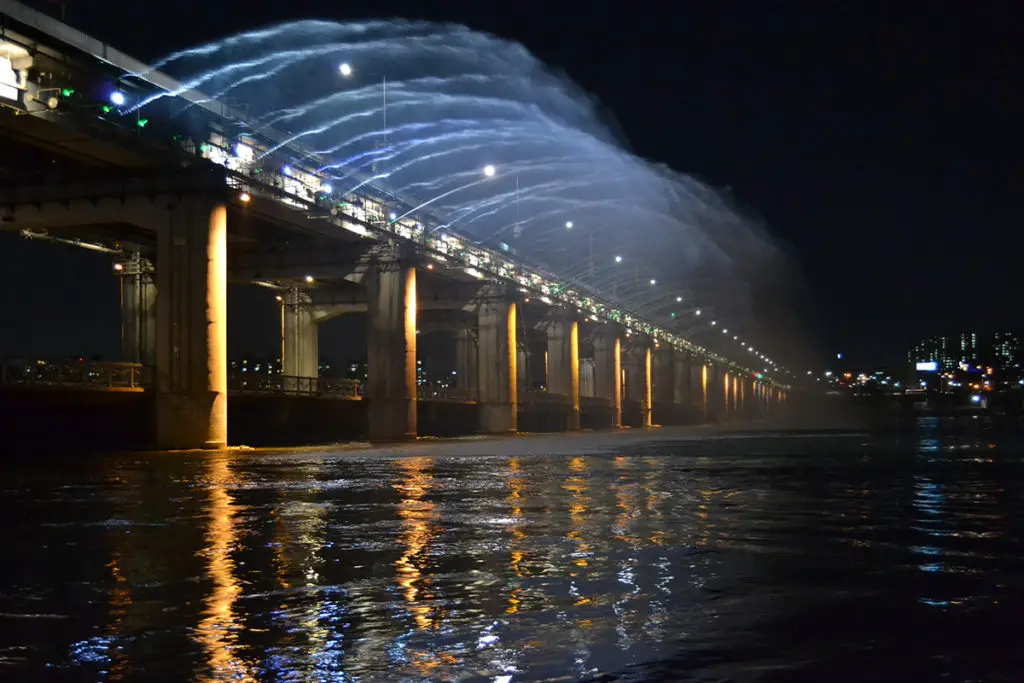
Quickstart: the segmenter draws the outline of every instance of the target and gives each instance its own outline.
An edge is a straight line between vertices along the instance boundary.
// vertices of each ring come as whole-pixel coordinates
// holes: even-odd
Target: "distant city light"
[[[980,403],[981,401],[981,396],[979,395],[972,395],[971,400],[974,403]]]

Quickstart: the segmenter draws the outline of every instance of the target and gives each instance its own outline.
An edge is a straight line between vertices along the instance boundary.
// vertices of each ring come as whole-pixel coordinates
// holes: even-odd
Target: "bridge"
[[[320,391],[318,326],[339,315],[363,315],[367,321],[368,380],[358,393],[364,435],[374,441],[406,440],[427,431],[506,434],[534,425],[563,430],[709,422],[764,414],[784,405],[787,386],[775,376],[701,346],[660,321],[659,312],[575,278],[548,271],[510,249],[488,247],[409,209],[414,204],[367,177],[357,193],[340,196],[317,168],[316,155],[282,132],[253,126],[246,113],[188,87],[109,46],[15,0],[0,0],[0,173],[0,228],[31,238],[72,244],[108,255],[122,284],[123,367],[78,376],[66,372],[53,387],[145,394],[153,445],[162,448],[222,448],[228,444],[228,406],[248,393],[307,399],[337,398],[338,391]],[[227,283],[244,283],[271,289],[281,306],[282,374],[265,392],[230,385],[227,354]],[[458,400],[420,395],[417,384],[417,336],[427,333],[449,334],[457,355]],[[46,382],[32,381],[14,387],[19,393],[44,390]],[[130,113],[125,98],[149,103]],[[331,421],[334,402],[316,412]],[[188,123],[172,114],[189,105]],[[5,366],[4,385],[11,389],[10,367]]]

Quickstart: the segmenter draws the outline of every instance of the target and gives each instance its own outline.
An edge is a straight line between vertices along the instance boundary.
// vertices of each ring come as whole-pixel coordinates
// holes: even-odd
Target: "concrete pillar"
[[[528,344],[517,341],[516,348],[516,383],[518,395],[524,394],[530,390],[531,386],[531,380],[533,376],[531,365],[532,355]]]
[[[676,376],[675,367],[676,353],[674,348],[667,344],[660,344],[653,350],[651,383],[652,387],[652,421],[662,424],[673,424],[677,422],[674,401]]]
[[[395,252],[376,261],[368,272],[368,363],[366,396],[368,400],[368,431],[370,440],[376,442],[411,440],[417,437],[416,330],[417,309],[416,298],[416,272],[414,266]]]
[[[478,400],[477,383],[478,372],[477,341],[475,331],[470,329],[462,329],[455,332],[456,366],[456,382],[459,396],[466,400]]]
[[[192,448],[225,448],[227,444],[227,247],[227,210],[224,204],[193,197],[171,206],[166,226],[158,231],[157,272],[157,322],[156,375],[157,447],[167,449]]]
[[[579,357],[578,322],[560,313],[547,324],[547,387],[549,393],[568,397],[569,405],[569,412],[566,426],[567,430],[578,430],[580,426]]]
[[[681,410],[688,408],[691,403],[691,357],[687,352],[674,351],[673,369],[674,373],[672,402]]]
[[[627,397],[632,401],[636,401],[640,403],[641,426],[646,427],[651,426],[652,387],[651,382],[651,349],[645,342],[641,343],[630,348],[627,354]]]
[[[282,346],[282,368],[285,390],[308,390],[314,388],[308,380],[318,378],[319,372],[318,325],[315,319],[310,294],[293,287],[282,298],[282,317],[281,324]]]
[[[153,266],[150,261],[135,254],[124,262],[117,264],[119,268],[118,272],[121,276],[121,314],[122,318],[121,361],[139,363],[149,368],[156,364],[157,321],[157,290]]]
[[[691,385],[690,404],[697,422],[704,425],[708,420],[707,387],[707,374],[708,370],[706,362],[701,358],[694,358],[691,363],[690,368]]]
[[[596,397],[609,400],[612,410],[612,427],[620,428],[622,424],[622,414],[621,403],[622,395],[621,376],[621,339],[616,328],[611,325],[607,325],[595,334],[594,343],[594,393]]]
[[[496,286],[490,288],[481,296],[478,317],[478,387],[480,407],[480,425],[482,433],[493,434],[515,433],[518,428],[517,317],[516,303],[502,288]]]

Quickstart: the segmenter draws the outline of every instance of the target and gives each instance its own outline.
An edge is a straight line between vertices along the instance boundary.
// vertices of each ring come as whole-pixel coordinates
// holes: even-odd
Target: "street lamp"
[[[621,263],[622,261],[622,257],[618,255],[616,256],[615,257],[615,262],[617,263]]]
[[[566,228],[571,230],[573,227],[573,223],[572,221],[568,221],[564,224]]]
[[[496,172],[496,168],[492,165],[489,164],[484,167],[483,172],[486,177],[493,177]]]
[[[382,81],[382,126],[383,142],[387,145],[387,132],[388,128],[387,111],[387,81],[386,76],[381,75]],[[339,65],[339,71],[342,76],[347,78],[353,76],[354,72],[352,67],[349,63],[345,62]],[[377,160],[375,155],[372,166],[373,174],[377,175]]]

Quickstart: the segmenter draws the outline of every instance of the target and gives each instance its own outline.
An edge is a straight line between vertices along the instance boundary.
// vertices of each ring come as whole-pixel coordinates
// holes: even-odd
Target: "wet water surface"
[[[1021,541],[1024,500],[1020,442],[976,426],[953,433],[938,421],[925,421],[913,432],[898,436],[763,436],[648,441],[597,436],[512,443],[433,444],[395,453],[159,454],[15,463],[0,483],[6,553],[0,568],[0,679],[69,681],[238,680],[264,681],[539,680],[860,681],[864,680],[1019,681],[1024,674],[1017,633],[1024,618]]]

